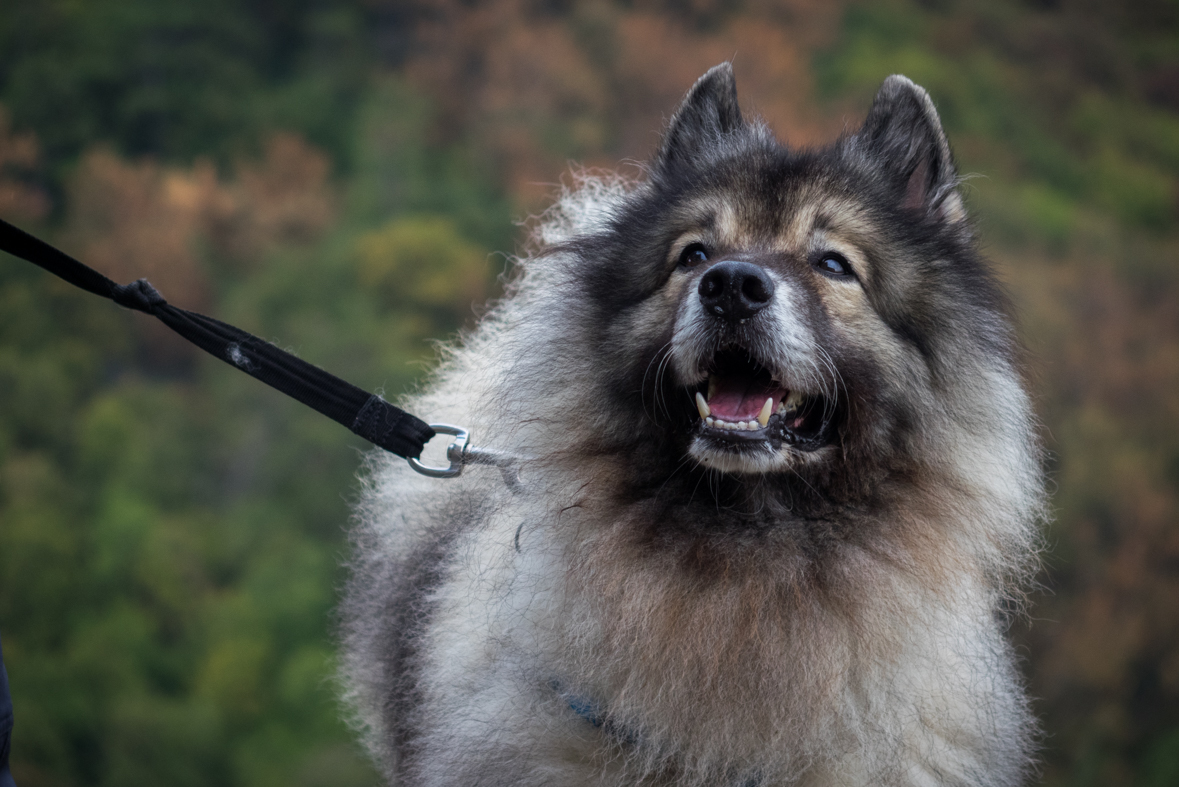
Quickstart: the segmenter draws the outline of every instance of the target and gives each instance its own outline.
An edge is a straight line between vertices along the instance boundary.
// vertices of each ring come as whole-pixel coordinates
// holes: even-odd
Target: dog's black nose
[[[774,283],[764,269],[752,263],[740,261],[723,261],[712,266],[700,280],[698,290],[703,307],[707,313],[732,321],[747,319],[771,302],[775,290]]]

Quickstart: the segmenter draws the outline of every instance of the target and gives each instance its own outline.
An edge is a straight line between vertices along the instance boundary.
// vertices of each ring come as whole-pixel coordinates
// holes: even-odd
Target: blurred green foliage
[[[17,0],[0,5],[0,102],[12,128],[0,116],[0,212],[124,280],[148,274],[173,302],[198,308],[276,342],[360,385],[394,395],[413,385],[433,358],[433,344],[469,324],[517,241],[513,218],[537,210],[568,155],[606,164],[650,154],[658,124],[696,75],[733,52],[745,104],[762,109],[792,141],[822,140],[859,121],[883,76],[901,71],[931,91],[955,147],[971,209],[1020,311],[1057,492],[1046,571],[1030,625],[1015,630],[1044,727],[1044,783],[1167,786],[1179,780],[1179,533],[1179,6],[1172,0],[1120,4],[1070,0],[568,2],[408,0]],[[13,768],[19,785],[362,785],[378,781],[342,723],[334,698],[332,616],[359,442],[334,424],[180,344],[142,315],[124,313],[21,262],[0,259],[0,623],[17,711]]]
[[[13,768],[20,785],[363,785],[378,780],[342,722],[335,697],[331,624],[359,439],[219,364],[171,344],[153,327],[8,258],[0,270],[0,622],[18,717]],[[129,159],[146,154],[183,170],[199,157],[212,157],[222,174],[258,155],[270,130],[293,130],[328,153],[336,176],[325,188],[345,214],[309,243],[263,242],[256,257],[234,252],[232,227],[202,227],[177,240],[194,248],[217,314],[371,389],[405,390],[434,353],[429,341],[457,331],[495,280],[488,249],[511,244],[509,203],[489,177],[476,174],[463,149],[428,145],[429,101],[397,80],[371,74],[373,39],[360,25],[366,10],[358,3],[119,2],[28,2],[0,6],[0,99],[19,129],[32,129],[41,147],[40,168],[18,184],[57,196],[55,218],[25,225],[52,237],[85,198],[117,201],[122,191],[73,189],[81,156],[100,142]],[[245,219],[261,226],[279,198],[225,174],[215,196],[245,203]],[[127,229],[88,226],[60,237],[78,253]],[[429,279],[434,252],[449,261],[462,286],[450,294]],[[401,239],[418,257],[375,258],[372,245]],[[417,310],[397,288],[397,265],[414,277]],[[112,175],[130,194],[144,178],[117,168]],[[397,212],[427,210],[447,218],[411,217],[387,223]],[[291,191],[278,172],[275,193]],[[183,304],[191,293],[171,292],[168,297]]]
[[[96,0],[80,3],[63,0],[6,3],[0,21],[0,70],[5,104],[21,122],[36,129],[52,173],[57,174],[95,140],[107,140],[125,155],[150,154],[177,161],[212,154],[225,158],[248,151],[267,129],[297,130],[332,153],[337,162],[346,162],[353,137],[352,119],[372,60],[373,38],[365,33],[364,4],[343,2],[206,0],[202,2],[157,3],[150,0]]]
[[[817,82],[828,97],[853,95],[867,102],[884,72],[904,73],[934,95],[944,123],[958,150],[970,150],[965,164],[1002,177],[1012,192],[998,196],[1017,214],[1032,213],[1025,218],[1010,216],[1001,226],[1019,244],[1027,240],[1022,231],[1040,232],[1052,243],[1068,235],[1070,205],[1085,205],[1104,211],[1129,228],[1159,232],[1174,229],[1179,119],[1173,109],[1143,102],[1144,84],[1134,84],[1133,72],[1149,69],[1156,61],[1174,57],[1176,8],[1169,2],[1139,3],[1140,19],[1131,10],[1078,3],[1045,4],[1039,12],[1034,3],[969,1],[934,4],[923,13],[906,2],[889,1],[854,5],[846,17],[844,42],[816,58]]]

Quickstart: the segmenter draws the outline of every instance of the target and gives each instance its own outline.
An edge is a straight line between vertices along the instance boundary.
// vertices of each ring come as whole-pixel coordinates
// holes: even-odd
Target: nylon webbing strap
[[[401,457],[419,457],[424,446],[436,433],[427,423],[385,401],[242,330],[203,315],[171,306],[145,278],[124,286],[117,283],[46,243],[0,219],[0,249],[43,268],[72,284],[123,306],[155,316],[177,333],[200,348],[343,425],[359,436]]]

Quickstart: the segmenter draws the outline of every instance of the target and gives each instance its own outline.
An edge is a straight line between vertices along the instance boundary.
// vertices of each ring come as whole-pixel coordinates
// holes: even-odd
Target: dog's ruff
[[[428,385],[405,406],[429,420],[469,426],[478,443],[533,458],[522,467],[523,494],[510,491],[493,468],[472,468],[451,482],[421,478],[385,454],[371,455],[355,530],[356,554],[345,608],[345,682],[356,721],[391,783],[406,785],[1016,785],[1028,771],[1033,724],[1002,628],[1031,566],[1044,499],[1037,436],[1001,297],[970,236],[947,143],[927,94],[900,76],[885,81],[862,130],[816,152],[783,149],[762,124],[741,118],[728,64],[702,77],[676,114],[645,181],[583,175],[538,223],[536,253],[522,260],[509,294],[462,343],[450,347]]]

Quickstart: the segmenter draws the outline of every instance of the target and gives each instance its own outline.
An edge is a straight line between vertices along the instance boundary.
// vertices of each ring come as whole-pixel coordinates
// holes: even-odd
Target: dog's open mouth
[[[789,389],[773,379],[772,374],[745,351],[735,348],[719,352],[712,364],[706,384],[695,391],[695,401],[700,417],[698,428],[701,434],[724,443],[736,444],[764,441],[783,441],[800,450],[813,450],[830,443],[836,427],[838,403],[823,395]]]

